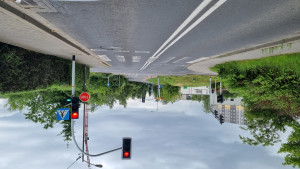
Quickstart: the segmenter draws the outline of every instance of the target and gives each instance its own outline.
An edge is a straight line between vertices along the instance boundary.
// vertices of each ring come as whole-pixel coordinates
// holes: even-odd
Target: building
[[[198,87],[181,87],[180,92],[183,95],[209,95],[209,90],[208,86],[200,86]]]
[[[190,100],[192,99],[192,95],[209,95],[209,90],[208,86],[191,87],[183,87],[185,86],[181,87],[180,91],[181,95],[181,99],[179,100]]]
[[[210,96],[210,105],[212,113],[215,115],[214,113],[216,110],[217,114],[216,118],[219,119],[220,119],[220,115],[223,115],[225,124],[226,123],[232,123],[236,124],[243,125],[245,124],[244,107],[243,108],[242,103],[243,99],[240,97],[234,98],[230,98],[224,99],[223,103],[218,103],[217,100],[217,94],[215,93],[211,93]]]

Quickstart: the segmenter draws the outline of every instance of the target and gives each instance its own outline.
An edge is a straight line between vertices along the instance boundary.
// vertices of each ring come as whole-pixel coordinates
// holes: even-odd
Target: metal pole
[[[84,92],[86,92],[86,65],[84,65]]]
[[[159,75],[157,78],[158,88],[157,86],[158,90],[158,97],[160,97],[160,90],[159,79]]]
[[[220,96],[222,93],[222,82],[220,80]]]
[[[211,86],[211,77],[210,78],[209,89],[209,93],[210,95],[212,91]]]
[[[78,150],[83,154],[88,155],[86,156],[91,156],[96,157],[94,156],[99,156],[115,151],[122,149],[122,147],[108,151],[103,153],[97,154],[92,154],[86,153],[82,150],[80,148],[77,143],[76,138],[75,140],[74,127],[74,119],[71,119],[71,129],[72,139],[74,142]],[[75,55],[73,55],[72,60],[72,97],[76,96],[75,95]]]
[[[75,95],[75,55],[73,55],[72,60],[72,97],[76,96]]]
[[[217,95],[216,91],[217,91],[216,79],[215,81],[215,92]]]
[[[119,89],[120,87],[120,73],[119,75]]]
[[[83,112],[84,110],[83,117],[84,115],[83,120],[83,138],[82,145],[82,149],[84,152],[84,147],[85,135],[84,137],[85,129],[85,102],[84,104],[84,108]],[[84,162],[84,155],[82,152],[82,162]]]
[[[85,129],[85,106],[86,106],[84,102],[83,118],[83,135],[82,148],[83,152],[84,151],[84,147],[85,135],[84,137]],[[86,65],[84,65],[84,84],[83,87],[85,93],[86,91]],[[82,162],[84,162],[84,155],[82,152]]]
[[[74,119],[71,119],[71,127],[72,139],[74,142],[77,149],[82,153],[88,156],[90,156],[94,157],[99,156],[115,151],[122,149],[122,147],[111,150],[103,153],[97,154],[92,154],[86,153],[82,150],[80,148],[77,143],[76,138],[75,140],[74,127]]]

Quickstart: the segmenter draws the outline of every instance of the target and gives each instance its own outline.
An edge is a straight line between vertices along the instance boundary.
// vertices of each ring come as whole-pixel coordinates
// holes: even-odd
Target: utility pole
[[[220,80],[220,95],[222,95],[222,82]]]
[[[75,95],[75,55],[73,55],[72,58],[72,97],[76,96]]]
[[[71,118],[71,129],[72,139],[77,149],[83,154],[87,155],[88,157],[90,156],[94,157],[99,156],[110,153],[115,151],[120,150],[123,148],[121,147],[111,150],[101,153],[97,154],[89,154],[89,152],[83,152],[85,151],[81,149],[77,143],[76,139],[75,138],[74,127],[74,123],[75,123],[74,119]],[[75,55],[73,55],[72,58],[72,98],[75,97]]]
[[[217,90],[217,84],[215,79],[215,93]],[[217,93],[216,92],[216,94],[217,94]]]
[[[212,91],[211,86],[211,77],[210,78],[209,89],[209,93],[210,95]]]
[[[85,131],[84,133],[85,129],[85,125],[84,120],[85,122],[85,102],[84,104],[84,108],[83,112],[84,110],[83,115],[83,135],[82,148],[84,151],[84,145],[85,139],[84,135]],[[85,93],[86,91],[86,65],[84,65],[84,73],[83,71],[84,75],[84,81],[83,88]],[[84,162],[84,155],[82,152],[82,162]]]
[[[158,88],[157,86],[158,93],[158,97],[160,97],[160,89],[159,80],[159,76],[157,76],[157,80]]]

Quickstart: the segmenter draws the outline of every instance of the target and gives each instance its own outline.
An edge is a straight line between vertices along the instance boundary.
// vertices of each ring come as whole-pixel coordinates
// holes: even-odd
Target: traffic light
[[[223,95],[218,95],[217,98],[217,102],[219,103],[223,103]]]
[[[214,112],[215,117],[216,119],[218,115],[218,111],[216,109]]]
[[[123,138],[122,154],[122,159],[131,159],[131,138],[126,137],[128,138]]]
[[[66,104],[68,104],[72,102],[72,98],[70,97],[66,97]]]
[[[72,111],[71,118],[74,119],[78,119],[79,118],[79,114],[80,100],[78,97],[73,97],[72,100]]]
[[[224,122],[224,117],[221,113],[220,118],[220,124],[222,125]]]

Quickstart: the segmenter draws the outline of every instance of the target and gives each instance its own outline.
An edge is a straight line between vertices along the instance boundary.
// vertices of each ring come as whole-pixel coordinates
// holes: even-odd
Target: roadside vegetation
[[[22,111],[23,109],[27,109],[26,113],[24,113],[26,119],[28,119],[36,123],[41,123],[45,129],[52,128],[55,123],[58,123],[55,113],[57,108],[63,107],[65,103],[65,98],[71,94],[71,73],[72,65],[71,60],[62,59],[54,56],[46,55],[24,49],[3,43],[0,43],[0,97],[8,100],[6,106],[10,111],[17,110]],[[76,85],[78,86],[76,91],[78,95],[82,91],[83,83],[84,65],[76,64]],[[68,121],[61,121],[63,128],[62,132],[60,133],[65,139],[65,141],[71,141],[70,122]],[[89,75],[89,69],[87,66],[87,79]]]
[[[71,85],[71,60],[62,59],[54,56],[46,55],[27,50],[7,44],[1,43],[0,44],[0,93],[16,92],[40,89],[44,89],[52,86],[61,87]],[[76,77],[78,77],[76,83],[78,86],[82,86],[83,82],[83,72],[84,66],[80,64],[76,64]],[[87,68],[87,72],[89,72],[89,68]]]
[[[174,86],[187,86],[191,87],[204,86],[209,86],[209,80],[210,76],[202,75],[188,75],[184,76],[159,76],[159,82],[161,85],[165,85],[168,84]],[[147,81],[153,84],[157,84],[157,77],[153,78],[147,79]],[[215,76],[211,76],[213,81],[214,80],[218,78]]]
[[[250,132],[253,137],[246,137],[240,136],[242,141],[250,145],[254,145],[271,146],[282,141],[281,140],[280,133],[285,132],[287,127],[294,129],[288,138],[287,143],[283,143],[278,153],[286,153],[284,165],[291,165],[294,167],[300,167],[300,141],[299,134],[300,126],[297,120],[300,116],[300,53],[268,57],[260,59],[252,60],[236,61],[219,64],[210,69],[219,73],[219,78],[221,78],[225,88],[231,93],[238,96],[243,97],[245,108],[246,126],[241,128]]]
[[[235,93],[244,98],[246,104],[253,109],[270,109],[277,113],[295,117],[300,116],[300,65],[300,54],[292,54],[288,55],[282,55],[265,58],[255,60],[235,61],[217,65],[211,69],[219,73],[219,78],[221,78],[224,85],[230,93]]]

